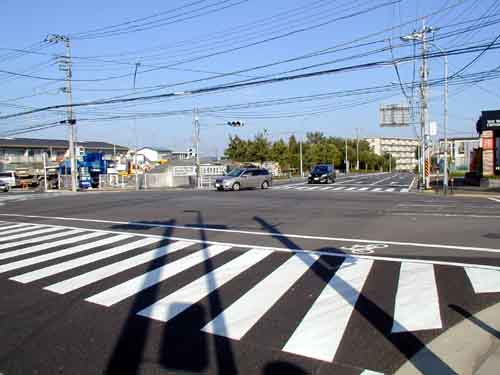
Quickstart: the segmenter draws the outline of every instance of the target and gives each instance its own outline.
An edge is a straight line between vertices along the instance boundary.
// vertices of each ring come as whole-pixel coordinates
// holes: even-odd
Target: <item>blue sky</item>
[[[399,36],[411,32],[417,25],[412,20],[423,15],[434,14],[427,19],[428,24],[441,29],[436,32],[436,44],[445,49],[488,43],[500,32],[497,24],[453,37],[440,39],[440,35],[480,23],[476,18],[489,16],[492,21],[500,10],[495,0],[405,0],[391,4],[389,0],[274,0],[233,0],[111,1],[4,1],[0,18],[0,70],[49,78],[64,78],[53,55],[64,54],[64,46],[60,44],[46,46],[31,53],[10,54],[10,49],[26,49],[41,41],[50,33],[70,35],[73,55],[73,101],[78,102],[121,96],[132,97],[132,73],[136,62],[140,63],[136,95],[148,95],[189,90],[262,76],[268,76],[314,64],[329,63],[300,73],[391,59],[390,50],[357,58],[348,57],[388,46],[382,39],[393,38],[394,57],[408,56],[413,53],[411,45],[399,48]],[[379,104],[402,103],[405,99],[397,88],[386,92],[277,106],[201,113],[202,134],[202,153],[211,155],[224,150],[229,133],[248,138],[266,129],[271,138],[287,137],[290,132],[322,131],[328,135],[353,137],[358,127],[362,136],[415,136],[414,128],[383,129],[378,126]],[[197,96],[184,96],[166,100],[123,105],[102,106],[75,110],[77,119],[91,119],[136,114],[138,144],[183,149],[192,142],[192,115],[184,111],[182,115],[147,118],[143,114],[246,103],[356,89],[396,83],[397,77],[393,66],[380,67]],[[65,82],[0,75],[0,116],[31,108],[66,103],[66,96],[58,90]],[[481,110],[498,108],[498,80],[489,80],[479,85],[450,86],[449,123],[452,136],[472,135],[475,122]],[[79,122],[78,140],[102,140],[127,145],[134,144],[134,122],[130,119]],[[288,59],[342,44],[349,46],[368,42],[372,44],[225,77],[153,90],[144,88],[190,81]],[[147,27],[160,20],[164,25],[145,30],[98,38],[87,31],[144,18]],[[49,112],[0,122],[0,132],[64,119],[63,113]],[[498,67],[498,50],[489,50],[464,73],[474,73]],[[430,118],[442,124],[442,86],[430,89]],[[67,134],[63,126],[22,135],[28,137],[66,138]],[[476,57],[476,53],[450,57],[450,75]],[[442,78],[443,72],[442,58],[430,60],[430,78]],[[402,81],[412,82],[413,63],[399,64]],[[245,120],[245,127],[234,129],[222,125],[228,120]],[[122,75],[127,77],[93,82],[82,82]],[[356,42],[352,41],[371,34],[375,35]],[[178,7],[185,7],[170,13],[165,12]],[[151,72],[144,72],[155,67],[164,67]],[[255,46],[243,47],[255,41]],[[261,42],[274,37],[273,41]]]

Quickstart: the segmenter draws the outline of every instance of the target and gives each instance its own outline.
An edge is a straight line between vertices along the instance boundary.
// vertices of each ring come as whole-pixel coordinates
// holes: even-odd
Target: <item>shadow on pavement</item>
[[[352,297],[358,294],[358,291],[340,277],[335,277],[337,285],[336,292],[342,296],[348,302],[353,304],[353,308],[357,311],[399,351],[410,361],[415,353],[422,349],[426,349],[427,355],[425,361],[412,361],[413,365],[424,374],[428,373],[453,374],[453,370],[443,361],[439,357],[429,350],[423,342],[412,333],[408,331],[404,332],[404,340],[398,339],[397,335],[391,334],[391,330],[393,318],[375,303],[360,292],[357,301]],[[300,247],[291,240],[283,235],[276,227],[270,224],[262,218],[257,216],[253,219],[260,224],[264,230],[276,235],[272,237],[278,239],[285,247],[300,251]],[[337,259],[337,268],[341,266],[345,266],[346,262],[351,266],[355,264],[357,258],[346,255],[343,261]],[[331,262],[327,258],[331,257],[320,257],[317,261],[325,267],[332,267]],[[315,268],[311,267],[317,276],[323,279],[325,283],[331,285],[330,280],[325,280],[324,276],[317,272]]]
[[[469,312],[457,305],[451,304],[450,303],[449,307],[460,314],[480,328],[489,333],[498,339],[500,339],[500,332],[474,316]]]

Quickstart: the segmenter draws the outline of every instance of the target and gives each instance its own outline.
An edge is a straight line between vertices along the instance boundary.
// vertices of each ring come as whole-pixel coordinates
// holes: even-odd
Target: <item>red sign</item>
[[[494,139],[492,138],[482,138],[482,146],[483,150],[493,150],[494,148]]]

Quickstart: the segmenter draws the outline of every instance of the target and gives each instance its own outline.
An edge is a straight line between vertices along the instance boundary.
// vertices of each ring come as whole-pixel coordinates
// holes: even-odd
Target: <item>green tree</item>
[[[270,157],[269,155],[270,160],[277,162],[278,162],[282,170],[288,169],[289,162],[288,159],[288,147],[286,143],[281,139],[273,143],[270,152]]]
[[[229,136],[229,142],[228,146],[224,152],[225,156],[232,160],[239,161],[243,161],[247,160],[248,154],[248,146],[247,142],[241,139],[237,136]]]
[[[255,137],[253,141],[249,141],[248,146],[248,155],[249,161],[254,161],[263,162],[269,160],[270,150],[270,145],[268,139],[264,135],[259,133]]]

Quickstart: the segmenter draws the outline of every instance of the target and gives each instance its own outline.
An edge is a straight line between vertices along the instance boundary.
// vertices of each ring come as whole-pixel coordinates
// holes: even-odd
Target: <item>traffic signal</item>
[[[235,127],[243,127],[244,125],[245,124],[241,121],[228,121],[227,124],[228,126]]]

